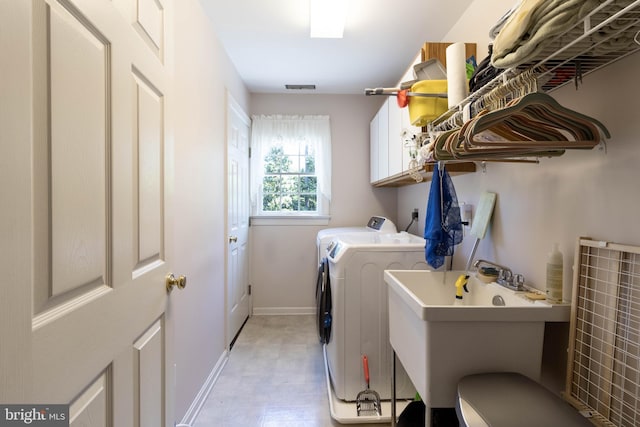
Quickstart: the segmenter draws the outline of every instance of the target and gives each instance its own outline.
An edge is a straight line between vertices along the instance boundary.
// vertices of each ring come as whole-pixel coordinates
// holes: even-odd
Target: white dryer
[[[391,399],[391,365],[392,349],[389,343],[387,286],[383,279],[384,270],[390,269],[397,270],[428,269],[424,254],[425,239],[402,231],[401,233],[371,233],[343,234],[335,237],[328,255],[332,318],[331,335],[325,347],[325,356],[331,383],[330,391],[335,394],[335,398],[345,401],[354,401],[359,391],[365,388],[362,365],[362,356],[366,355],[369,362],[371,388],[377,391],[383,399]],[[397,398],[413,398],[415,390],[400,363],[397,363]],[[340,418],[331,413],[335,419]]]
[[[396,233],[397,231],[396,225],[390,219],[380,216],[372,216],[369,220],[366,226],[340,227],[322,229],[317,234],[317,239],[316,239],[318,255],[318,264],[326,256],[326,252],[328,247],[335,237],[342,234],[349,234],[363,232]]]

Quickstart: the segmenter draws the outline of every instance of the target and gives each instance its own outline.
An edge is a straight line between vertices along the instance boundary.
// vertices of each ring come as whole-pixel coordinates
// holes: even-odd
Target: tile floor
[[[230,353],[228,361],[222,371],[193,427],[338,427],[343,425],[331,420],[327,395],[322,348],[317,337],[314,315],[304,316],[252,316],[244,327]],[[374,424],[378,427],[388,427],[390,424]]]

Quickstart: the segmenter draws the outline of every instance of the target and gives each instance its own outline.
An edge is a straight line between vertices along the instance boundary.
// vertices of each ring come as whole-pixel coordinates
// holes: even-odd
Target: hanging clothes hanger
[[[565,149],[592,148],[601,142],[603,136],[609,137],[608,131],[601,123],[594,119],[563,107],[548,95],[533,93],[509,102],[504,108],[493,111],[485,111],[463,125],[459,130],[442,133],[436,138],[434,146],[434,158],[441,159],[500,158],[554,156],[562,155]]]
[[[435,160],[451,161],[456,160],[486,160],[507,161],[525,158],[552,157],[562,155],[566,149],[591,149],[611,136],[605,126],[595,119],[562,106],[550,96],[538,91],[539,87],[538,75],[545,71],[533,68],[504,79],[482,96],[470,103],[469,110],[473,117],[462,124],[461,120],[464,116],[462,111],[455,112],[436,127],[445,132],[432,132],[430,156]]]
[[[548,95],[541,93],[532,93],[512,101],[502,108],[476,117],[464,128],[465,141],[470,148],[486,146],[517,147],[534,149],[539,147],[572,148],[592,148],[601,141],[601,136],[610,137],[607,128],[596,120],[561,106],[557,101]]]

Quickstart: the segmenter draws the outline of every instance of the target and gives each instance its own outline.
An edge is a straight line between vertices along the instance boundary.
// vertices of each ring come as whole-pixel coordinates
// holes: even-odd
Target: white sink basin
[[[569,321],[570,304],[551,305],[543,301],[532,301],[526,298],[522,292],[516,292],[494,283],[486,284],[471,275],[467,287],[470,293],[464,293],[462,301],[455,298],[455,281],[465,271],[434,272],[425,271],[386,270],[384,276],[389,288],[389,338],[393,348],[427,407],[427,418],[431,408],[449,408],[455,406],[457,382],[464,376],[475,373],[488,372],[517,372],[539,381],[545,321]],[[492,303],[497,295],[504,302],[505,306],[496,306]]]
[[[495,283],[485,283],[479,280],[472,274],[469,278],[467,285],[468,293],[463,293],[463,300],[455,299],[455,283],[459,276],[467,273],[460,271],[433,272],[429,271],[387,270],[385,274],[385,280],[391,291],[396,292],[419,319],[427,321],[569,321],[569,305],[552,305],[544,301],[530,299],[524,296],[524,292],[517,292]],[[498,301],[504,303],[504,307],[495,305]]]

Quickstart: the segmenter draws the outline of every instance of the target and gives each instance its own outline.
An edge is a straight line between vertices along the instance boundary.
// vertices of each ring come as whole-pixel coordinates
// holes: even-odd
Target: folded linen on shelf
[[[469,80],[469,93],[473,93],[505,71],[502,69],[498,69],[492,66],[490,62],[493,48],[491,44],[488,47],[488,55],[477,66]]]
[[[519,0],[496,22],[489,32],[489,36],[491,40],[495,39],[511,15],[513,15],[523,1]]]
[[[545,47],[548,43],[552,42],[554,36],[564,33],[570,29],[601,3],[597,0],[524,0],[517,9],[509,18],[494,41],[493,51],[491,63],[495,68],[505,68],[514,67],[532,61]]]

